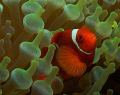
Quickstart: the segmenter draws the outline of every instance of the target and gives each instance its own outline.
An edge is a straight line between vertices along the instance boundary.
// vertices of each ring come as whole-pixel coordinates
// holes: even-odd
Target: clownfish
[[[95,34],[91,32],[92,30],[86,26],[85,25],[80,29],[73,29],[65,31],[60,32],[55,34],[51,39],[51,44],[53,44],[57,47],[56,48],[52,62],[53,67],[54,66],[58,66],[59,68],[59,73],[62,77],[64,80],[69,78],[74,77],[82,76],[85,72],[88,66],[90,66],[92,64],[94,57],[96,45],[97,40]]]

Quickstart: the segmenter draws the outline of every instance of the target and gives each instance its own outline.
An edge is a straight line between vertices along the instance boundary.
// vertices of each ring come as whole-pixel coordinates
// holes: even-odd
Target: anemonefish
[[[73,77],[75,77],[83,75],[87,68],[87,67],[91,65],[93,61],[95,52],[96,42],[97,40],[95,34],[91,32],[91,29],[86,26],[84,26],[80,29],[73,29],[65,31],[60,32],[55,34],[52,38],[51,40],[51,44],[54,44],[56,46],[56,50],[52,61],[52,65],[54,66],[58,66],[59,68],[59,73],[62,77],[63,79],[67,79]]]

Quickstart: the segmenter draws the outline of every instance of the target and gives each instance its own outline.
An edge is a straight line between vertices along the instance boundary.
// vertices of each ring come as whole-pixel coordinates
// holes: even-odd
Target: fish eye
[[[79,36],[80,41],[82,38],[82,36]]]
[[[83,39],[83,35],[79,35],[78,33],[77,38],[77,40],[80,41],[84,40]]]
[[[80,41],[84,38],[82,36],[79,36],[79,41]]]

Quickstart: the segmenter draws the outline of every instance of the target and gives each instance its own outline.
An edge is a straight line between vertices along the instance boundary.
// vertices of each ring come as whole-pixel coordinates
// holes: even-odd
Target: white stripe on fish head
[[[89,55],[93,52],[90,53],[83,51],[79,46],[76,40],[77,34],[77,33],[79,29],[73,29],[71,34],[73,43],[77,46],[78,50],[79,50],[84,53],[88,55]]]

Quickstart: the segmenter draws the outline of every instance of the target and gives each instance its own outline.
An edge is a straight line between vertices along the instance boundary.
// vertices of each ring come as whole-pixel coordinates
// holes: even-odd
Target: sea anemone
[[[54,95],[52,94],[61,95],[101,95],[107,93],[107,95],[113,95],[113,91],[116,95],[120,94],[119,89],[114,89],[115,86],[120,88],[120,77],[118,73],[118,81],[113,81],[115,77],[115,73],[120,71],[119,69],[120,67],[120,0],[1,0],[0,3],[0,62],[1,60],[0,67],[0,95]],[[51,62],[53,58],[55,50],[55,46],[51,42],[51,38],[57,33],[62,31],[76,28],[79,29],[84,25],[88,25],[87,26],[92,29],[97,38],[97,46],[96,46],[94,59],[92,64],[87,70],[84,75],[76,78],[72,78],[63,81],[61,77],[56,75],[58,74],[59,68],[55,66],[52,66]],[[106,91],[102,89],[104,85],[107,81],[111,81],[114,85],[115,82],[117,84],[112,87],[108,87]],[[40,58],[42,51],[45,47],[48,47],[48,51],[44,58]],[[45,79],[41,80],[38,78],[47,75]],[[108,76],[111,74],[111,77]]]

